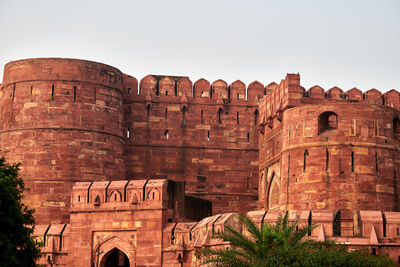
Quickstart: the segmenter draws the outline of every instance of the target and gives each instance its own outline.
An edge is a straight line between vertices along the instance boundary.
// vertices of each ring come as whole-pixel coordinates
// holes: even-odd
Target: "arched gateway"
[[[105,254],[101,261],[100,266],[101,267],[130,267],[129,259],[128,258],[126,254],[120,250],[116,248],[114,248]]]

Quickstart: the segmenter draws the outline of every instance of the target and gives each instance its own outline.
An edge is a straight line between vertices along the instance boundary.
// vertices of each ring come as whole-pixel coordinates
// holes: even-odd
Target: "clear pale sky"
[[[374,88],[384,91],[394,88],[400,91],[400,0],[302,0],[261,1],[255,0],[147,1],[59,0],[0,0],[0,64],[3,65],[12,60],[36,57],[66,57],[92,60],[108,64],[118,68],[123,72],[140,79],[149,74],[188,75],[193,82],[202,77],[212,82],[220,77],[229,83],[239,79],[248,84],[255,79],[267,84],[273,81],[279,82],[288,73],[301,73],[301,83],[306,89],[317,84],[328,90],[335,85],[345,90],[356,87],[364,91]]]

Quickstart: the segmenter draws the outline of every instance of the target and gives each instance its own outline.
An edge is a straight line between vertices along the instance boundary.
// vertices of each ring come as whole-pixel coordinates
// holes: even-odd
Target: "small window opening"
[[[32,97],[33,91],[33,86],[31,86],[30,94]]]
[[[115,192],[114,197],[114,201],[117,201],[117,194]]]
[[[131,88],[128,88],[128,94],[131,94]]]
[[[351,171],[354,172],[354,152],[351,152]]]
[[[308,150],[307,149],[304,151],[303,166],[303,172],[306,172],[306,161],[307,157],[309,154]]]
[[[214,88],[210,87],[210,98],[214,97],[213,96],[213,89]]]
[[[396,228],[396,233],[398,237],[400,234],[399,228]]]
[[[372,248],[372,255],[376,255],[376,248]]]
[[[201,98],[203,98],[204,94],[205,93],[201,92]]]
[[[375,154],[375,170],[377,175],[379,173],[378,162],[378,155],[376,151]]]
[[[218,123],[221,124],[222,124],[222,117],[221,119],[222,110],[223,109],[219,108],[218,113]]]
[[[128,126],[127,131],[127,137],[129,140],[130,136],[130,129]]]
[[[147,105],[147,120],[149,120],[150,112],[150,105]]]
[[[246,187],[248,191],[250,189],[249,178],[248,176],[246,179]]]
[[[96,98],[96,86],[94,89],[94,100],[95,104],[97,99]]]
[[[257,125],[258,123],[258,113],[259,115],[257,108],[254,112],[254,125]]]
[[[164,132],[164,136],[165,134],[167,141],[169,138],[169,132],[167,128]]]
[[[203,118],[203,110],[201,110],[201,123],[203,124],[204,123]]]
[[[175,82],[174,87],[174,93],[176,97],[177,95],[177,82]]]
[[[155,192],[153,192],[152,195],[152,199],[155,199]]]
[[[156,88],[156,94],[158,97],[159,93],[159,82],[157,79]]]
[[[239,94],[237,94],[237,99],[239,99]]]
[[[165,95],[168,96],[168,91],[167,92],[166,90]]]
[[[186,121],[186,107],[185,105],[182,109],[182,118],[184,124]]]
[[[328,111],[330,112],[325,112],[321,114],[318,118],[318,126],[319,134],[321,134],[327,131],[333,130],[337,129],[337,123],[338,119],[336,114],[333,112]]]
[[[251,141],[249,140],[250,138],[249,132],[247,132],[247,142]]]
[[[207,141],[210,141],[210,131],[208,131],[207,134]]]
[[[398,256],[398,263],[400,263],[400,256]]]
[[[78,202],[80,202],[80,195],[78,195]]]
[[[168,117],[168,110],[169,109],[165,108],[165,119],[169,118]]]
[[[329,168],[329,151],[327,147],[326,149],[326,172],[328,172]]]
[[[74,92],[74,102],[76,102],[76,86],[74,86],[73,90],[74,90],[73,94]]]
[[[236,116],[237,118],[237,124],[239,124],[239,113],[238,111],[236,115],[238,116]]]
[[[395,118],[393,121],[393,133],[394,137],[396,140],[400,140],[400,120],[399,118]]]
[[[375,136],[378,136],[378,123],[375,119],[374,121],[374,132]]]
[[[333,236],[341,236],[341,211],[337,211],[334,218],[333,225]]]
[[[54,100],[54,84],[52,85],[51,94],[51,100]]]

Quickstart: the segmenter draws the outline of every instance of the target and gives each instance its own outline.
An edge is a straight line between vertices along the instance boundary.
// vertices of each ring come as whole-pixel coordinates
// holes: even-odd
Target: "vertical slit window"
[[[329,151],[327,147],[326,149],[326,172],[328,172],[329,168]]]
[[[177,95],[177,82],[175,82],[174,87],[174,93],[176,97]]]
[[[353,173],[355,168],[354,167],[354,162],[355,164],[354,159],[354,152],[351,152],[351,170]]]
[[[256,109],[254,113],[254,125],[257,125],[258,123],[258,110]]]
[[[208,131],[207,134],[207,141],[210,141],[210,131]]]
[[[131,94],[131,88],[128,88],[128,94]]]
[[[250,140],[250,136],[248,131],[247,133],[247,142],[251,141]]]
[[[165,117],[166,121],[168,117],[168,110],[169,109],[165,108]]]
[[[54,84],[52,85],[51,94],[51,100],[54,100]]]
[[[167,141],[169,138],[169,132],[167,128],[164,132],[164,136],[165,134]]]
[[[201,122],[203,125],[204,120],[203,122],[203,110],[201,110]]]
[[[376,151],[375,154],[375,168],[376,174],[379,174],[378,161],[378,155]]]
[[[95,86],[94,91],[94,102],[96,105],[97,98],[96,94],[97,96],[96,92],[97,94],[96,90],[97,91]]]
[[[157,79],[156,86],[156,94],[158,97],[159,93],[159,82]]]
[[[149,120],[150,114],[150,105],[147,105],[147,120]]]
[[[74,86],[73,90],[74,90],[73,94],[74,92],[74,102],[76,102],[76,86]]]
[[[168,91],[167,92],[166,90],[165,95],[168,96]]]
[[[183,123],[186,123],[186,107],[185,105],[182,109],[182,117]]]
[[[221,117],[222,113],[222,109],[220,108],[219,107],[218,114],[218,123],[221,124],[222,124],[222,117],[221,119],[222,115]]]
[[[127,137],[129,140],[130,136],[130,129],[128,126],[127,131]]]
[[[246,180],[246,187],[248,191],[250,188],[249,177],[247,177]]]
[[[236,115],[238,116],[236,116],[237,118],[237,124],[239,124],[239,113],[238,111]]]
[[[237,99],[239,99],[239,94],[237,94]]]
[[[306,172],[306,165],[307,157],[309,154],[308,150],[307,149],[304,151],[303,166],[303,172]]]

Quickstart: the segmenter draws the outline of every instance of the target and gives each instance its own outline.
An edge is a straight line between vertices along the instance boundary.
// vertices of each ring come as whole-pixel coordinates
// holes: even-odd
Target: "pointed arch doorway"
[[[126,254],[117,248],[114,248],[105,254],[101,261],[100,266],[101,267],[130,267],[129,259],[128,258]]]

